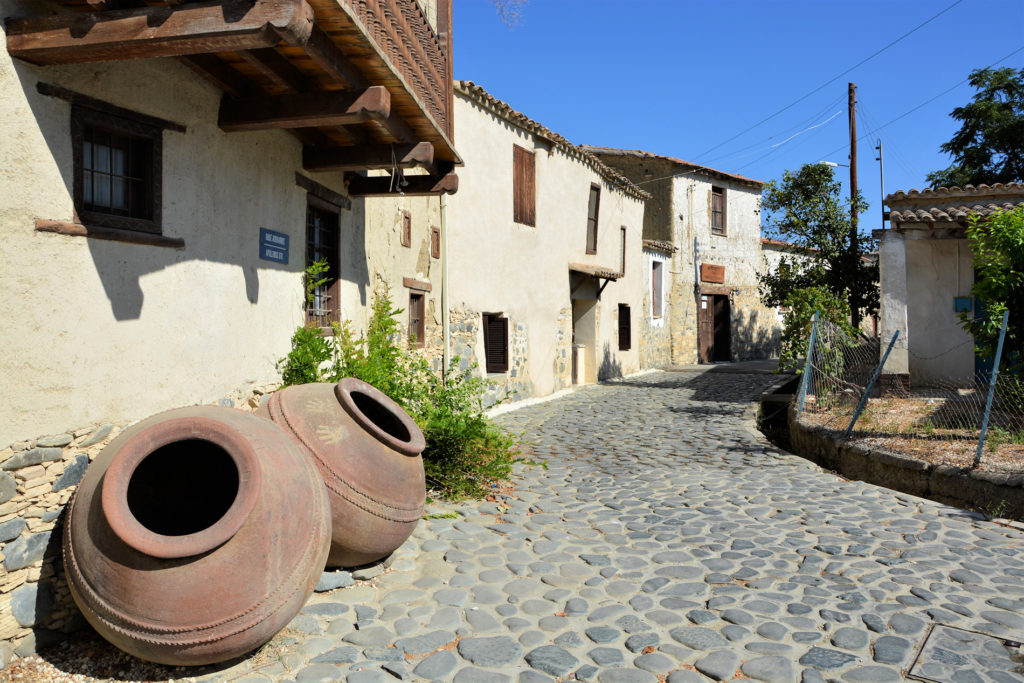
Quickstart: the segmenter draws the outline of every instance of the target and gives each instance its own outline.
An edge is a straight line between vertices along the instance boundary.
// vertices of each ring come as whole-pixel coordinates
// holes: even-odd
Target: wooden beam
[[[404,176],[406,184],[400,187],[398,182],[393,182],[392,178],[388,176],[374,177],[352,176],[348,187],[349,195],[354,197],[397,196],[401,194],[407,196],[427,196],[445,194],[454,194],[458,188],[458,176],[454,173],[448,173],[442,176]]]
[[[187,55],[271,47],[283,41],[297,45],[308,40],[314,21],[313,10],[305,0],[232,0],[228,2],[206,2],[175,6],[159,6],[107,11],[6,19],[7,49],[12,56],[34,64],[46,65]]]
[[[263,96],[232,100],[227,98],[221,103],[218,124],[221,129],[227,132],[351,125],[374,119],[384,119],[390,114],[390,93],[382,86],[373,86],[362,92],[340,91],[306,93],[297,95]]]
[[[180,57],[181,61],[225,92],[233,97],[240,98],[250,93],[253,89],[251,82],[243,75],[213,54],[206,54],[202,55],[191,55]]]
[[[273,48],[262,48],[239,52],[239,57],[256,69],[272,86],[283,93],[295,94],[306,91],[309,85],[307,77],[293,64]]]
[[[308,171],[357,171],[375,169],[387,170],[397,168],[432,167],[434,148],[430,142],[420,142],[412,145],[363,145],[351,147],[318,148],[309,146],[303,150],[303,168]]]
[[[314,26],[307,41],[303,46],[304,51],[318,66],[328,73],[345,89],[363,90],[373,85],[362,73],[344,54],[341,50],[324,31],[317,26]]]

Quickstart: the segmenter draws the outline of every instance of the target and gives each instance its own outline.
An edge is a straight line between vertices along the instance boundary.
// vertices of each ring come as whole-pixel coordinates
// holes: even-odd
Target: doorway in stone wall
[[[699,316],[699,361],[705,363],[727,361],[731,360],[730,349],[731,340],[730,336],[731,314],[728,294],[701,294]]]

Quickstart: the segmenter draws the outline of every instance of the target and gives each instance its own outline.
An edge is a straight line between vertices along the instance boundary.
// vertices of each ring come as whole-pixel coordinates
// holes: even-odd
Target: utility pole
[[[851,229],[848,247],[849,273],[853,275],[859,266],[858,211],[857,162],[856,105],[855,84],[851,82],[848,86],[848,110],[850,141],[850,188],[851,210]],[[861,303],[859,293],[855,293],[850,302],[851,314],[851,322],[855,328],[859,328],[861,320]]]
[[[886,217],[884,205],[884,200],[885,196],[884,189],[884,168],[882,142],[880,138],[877,141],[876,148],[878,152],[878,156],[876,159],[880,165],[880,207],[882,219],[881,222],[881,229],[885,230],[885,223]]]

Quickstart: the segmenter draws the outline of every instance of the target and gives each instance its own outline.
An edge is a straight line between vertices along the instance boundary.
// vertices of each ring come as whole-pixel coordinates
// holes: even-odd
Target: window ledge
[[[37,219],[35,229],[40,232],[48,232],[71,236],[76,236],[153,246],[181,249],[185,248],[185,241],[180,238],[173,238],[162,235],[131,230],[91,225],[68,221]]]

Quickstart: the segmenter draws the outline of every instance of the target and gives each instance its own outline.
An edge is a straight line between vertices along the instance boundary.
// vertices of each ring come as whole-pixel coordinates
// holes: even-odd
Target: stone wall
[[[845,477],[870,483],[947,504],[970,509],[990,509],[999,506],[1003,515],[1017,519],[1024,519],[1024,473],[1012,473],[962,469],[947,465],[936,465],[882,449],[871,449],[852,441],[839,439],[836,435],[820,426],[813,425],[797,416],[795,408],[791,407],[788,420],[790,441],[793,452],[823,467],[837,472]]]

